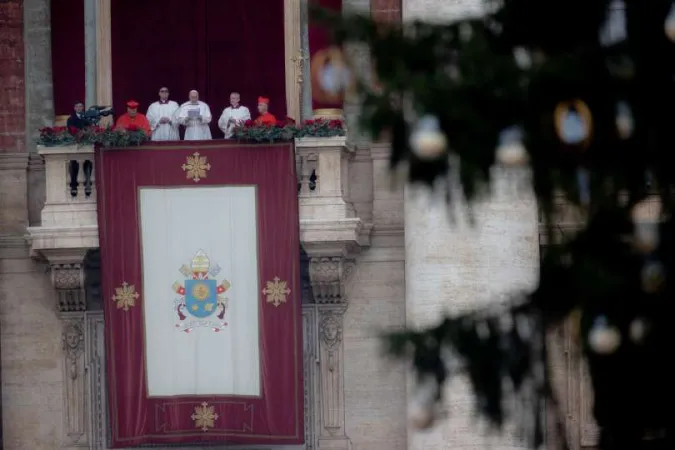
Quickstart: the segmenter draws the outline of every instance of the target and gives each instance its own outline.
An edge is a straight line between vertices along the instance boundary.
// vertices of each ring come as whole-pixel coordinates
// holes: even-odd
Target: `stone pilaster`
[[[97,0],[84,0],[85,27],[85,105],[90,106],[96,104],[97,96],[97,91],[96,89],[97,77],[96,73],[97,67]]]
[[[62,313],[63,328],[62,337],[62,345],[64,357],[64,412],[63,416],[64,422],[64,439],[63,446],[67,448],[89,448],[88,384],[85,351],[85,329],[84,312]]]
[[[350,443],[345,426],[344,359],[344,341],[343,337],[344,317],[348,302],[347,288],[355,266],[354,261],[348,254],[330,256],[326,255],[313,257],[310,261],[310,277],[316,306],[318,325],[319,415],[318,450],[346,450],[350,448]]]
[[[301,14],[302,2],[299,0],[284,0],[284,28],[285,50],[286,59],[285,66],[286,98],[287,115],[297,121],[301,120],[301,104],[302,86],[304,83],[304,68],[307,56],[302,50],[301,35]]]
[[[536,287],[539,266],[537,206],[533,193],[516,174],[493,171],[492,194],[482,201],[471,205],[461,203],[459,192],[455,192],[453,204],[448,205],[442,193],[433,194],[427,187],[407,185],[405,203],[405,244],[406,318],[409,326],[420,327],[435,325],[445,313],[460,314],[481,308],[501,300],[502,296],[530,291]],[[441,418],[430,433],[409,432],[408,437],[408,449],[413,450],[441,447],[451,439],[454,449],[473,449],[484,440],[481,427],[468,426],[475,414],[473,395],[465,378],[456,377],[446,387],[445,407],[449,413],[447,418]],[[518,424],[508,423],[506,427],[507,432],[491,441],[496,448],[523,448],[524,446],[513,431]],[[469,210],[474,214],[474,224],[467,219]]]
[[[28,222],[27,199],[27,170],[29,157],[27,153],[7,153],[0,153],[0,234],[22,236],[25,232]]]
[[[30,152],[36,152],[35,140],[38,136],[38,130],[42,127],[53,125],[54,117],[51,46],[51,0],[24,0],[24,33],[25,55],[25,98],[27,147]]]
[[[0,152],[25,152],[26,135],[25,110],[25,73],[24,64],[25,60],[23,31],[24,27],[23,0],[7,0],[2,2],[2,12],[0,16],[0,50],[0,78],[2,82],[2,89],[0,89],[0,115],[3,119],[0,123]],[[0,229],[3,229],[3,224],[0,220]],[[4,189],[0,189],[1,193],[5,194]]]
[[[63,438],[62,447],[70,449],[90,448],[90,408],[88,370],[87,356],[84,351],[88,343],[85,327],[86,300],[84,285],[84,254],[79,262],[74,254],[66,258],[53,260],[50,264],[52,284],[56,293],[56,309],[62,323],[63,375]]]

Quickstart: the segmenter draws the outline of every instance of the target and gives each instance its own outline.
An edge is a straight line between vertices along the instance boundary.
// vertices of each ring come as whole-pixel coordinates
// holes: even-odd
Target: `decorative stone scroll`
[[[83,312],[86,310],[86,298],[84,290],[84,274],[83,263],[78,263],[50,264],[52,283],[56,291],[57,309],[58,313]]]
[[[354,268],[354,261],[340,256],[327,257],[314,257],[310,259],[310,279],[314,297],[316,303],[321,304],[341,304],[346,302],[345,288]]]

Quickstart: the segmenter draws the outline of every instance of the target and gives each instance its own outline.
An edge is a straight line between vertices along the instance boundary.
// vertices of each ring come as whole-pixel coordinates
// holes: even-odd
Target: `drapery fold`
[[[128,149],[98,150],[96,163],[103,292],[105,300],[107,367],[111,440],[113,449],[152,444],[300,444],[304,441],[301,313],[297,189],[293,144],[240,146],[223,143],[175,143]]]

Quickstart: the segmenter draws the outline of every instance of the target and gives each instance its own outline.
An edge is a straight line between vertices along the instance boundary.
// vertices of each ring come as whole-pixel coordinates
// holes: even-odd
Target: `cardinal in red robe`
[[[276,117],[268,112],[269,104],[269,99],[265,97],[258,97],[258,110],[260,115],[255,119],[255,125],[273,125],[277,123]]]
[[[126,104],[127,108],[127,112],[118,118],[115,127],[116,129],[125,130],[143,130],[149,137],[151,133],[151,128],[148,120],[145,115],[138,113],[138,109],[139,103],[134,100],[129,100]]]

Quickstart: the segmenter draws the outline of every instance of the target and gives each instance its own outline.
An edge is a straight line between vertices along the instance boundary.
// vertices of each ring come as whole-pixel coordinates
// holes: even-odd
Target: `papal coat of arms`
[[[174,303],[174,309],[179,319],[175,326],[181,331],[188,333],[199,327],[212,328],[216,333],[228,326],[225,317],[229,300],[225,295],[231,285],[229,281],[225,280],[218,282],[216,278],[221,269],[218,265],[211,266],[209,258],[203,250],[199,250],[194,256],[189,266],[183,265],[179,271],[185,276],[184,285],[177,281],[173,285],[174,292],[180,296]]]

